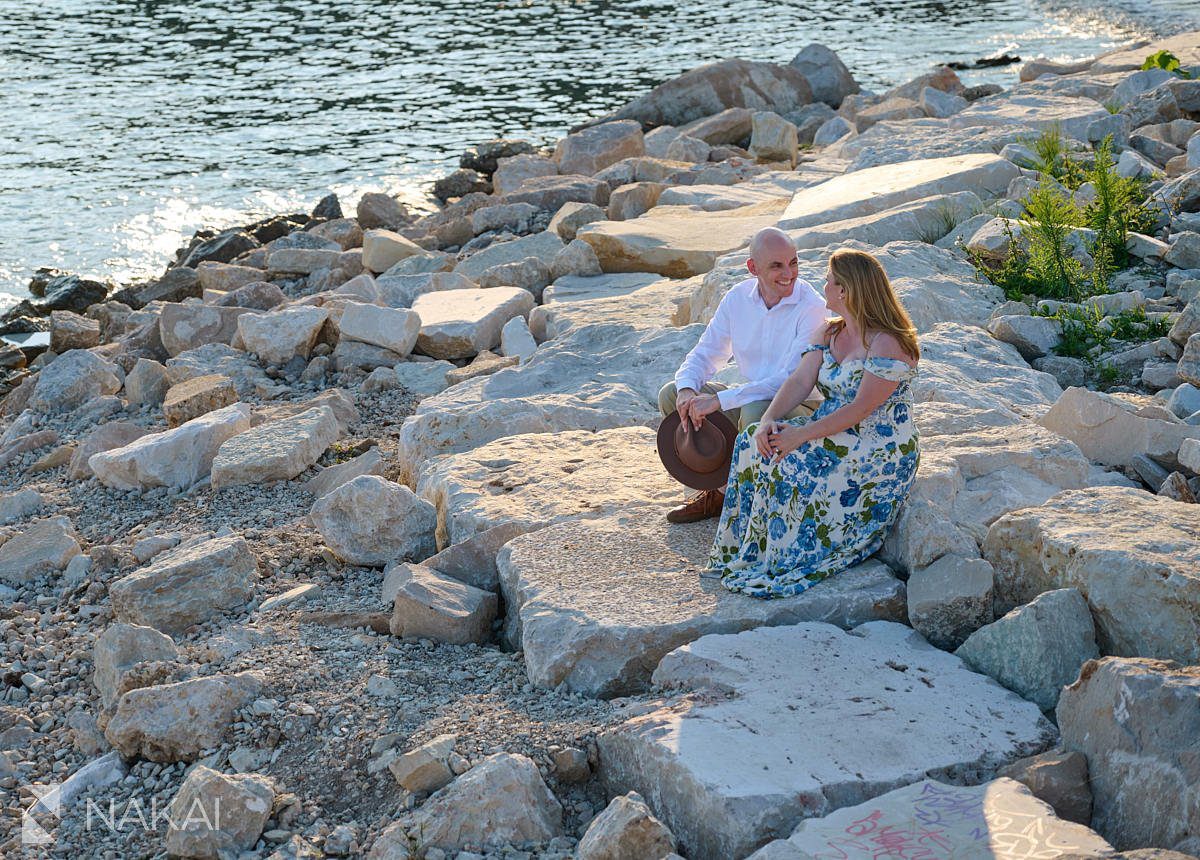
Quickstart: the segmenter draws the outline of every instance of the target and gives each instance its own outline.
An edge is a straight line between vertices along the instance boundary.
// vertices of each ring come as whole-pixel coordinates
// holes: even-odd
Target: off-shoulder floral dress
[[[710,559],[710,568],[719,571],[726,588],[758,597],[783,597],[799,594],[829,576],[857,564],[878,551],[914,481],[919,460],[918,431],[912,418],[910,382],[917,370],[901,360],[873,357],[836,362],[826,345],[814,345],[823,352],[817,385],[826,399],[812,417],[785,420],[794,427],[824,417],[855,399],[865,372],[900,383],[886,401],[859,424],[832,436],[805,443],[773,465],[758,452],[753,440],[754,424],[737,436],[728,487]]]

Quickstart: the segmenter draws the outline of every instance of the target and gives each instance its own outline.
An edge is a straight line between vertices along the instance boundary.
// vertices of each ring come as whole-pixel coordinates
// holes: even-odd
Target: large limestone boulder
[[[1001,612],[1029,602],[1044,591],[1075,587],[1085,598],[1094,617],[1100,653],[1173,659],[1190,664],[1200,662],[1200,568],[1200,530],[1191,505],[1126,487],[1095,487],[1061,492],[1039,507],[1015,511],[996,521],[989,530],[982,552],[995,568],[996,608]]]
[[[996,340],[981,328],[943,322],[921,336],[922,356],[918,375],[911,386],[918,402],[939,401],[971,406],[981,409],[1027,407],[1042,412],[1057,400],[1063,391],[1052,375],[1031,369],[1014,347]]]
[[[67,477],[73,480],[84,480],[94,475],[88,464],[88,460],[93,454],[124,446],[147,434],[146,429],[131,422],[119,421],[111,421],[97,427],[81,439],[78,443],[67,470]]]
[[[143,662],[172,661],[178,657],[178,649],[170,637],[150,627],[133,624],[113,623],[97,639],[93,649],[92,661],[94,667],[93,682],[100,694],[103,708],[110,708],[116,701],[121,691],[122,680],[129,671]]]
[[[994,154],[1010,144],[1028,140],[1037,136],[1035,128],[1017,125],[975,126],[957,129],[949,134],[946,119],[910,119],[897,121],[885,120],[875,124],[861,134],[845,136],[827,148],[823,154],[846,165],[846,170],[851,172],[921,159],[942,158],[967,155]],[[836,116],[830,123],[845,121]]]
[[[745,246],[757,231],[776,223],[785,205],[779,199],[730,211],[698,212],[683,206],[657,206],[645,214],[632,220],[597,222],[585,225],[578,230],[577,237],[592,246],[605,272],[653,272],[672,278],[684,278],[709,271],[720,256]]]
[[[716,578],[700,578],[711,546],[712,524],[670,525],[664,520],[665,507],[635,506],[604,517],[565,521],[517,538],[502,547],[497,561],[507,612],[505,635],[511,647],[522,651],[531,682],[550,689],[561,685],[590,696],[613,696],[645,691],[657,661],[675,648],[709,633],[731,633],[762,626],[821,620],[848,629],[869,620],[904,620],[904,587],[883,564],[871,561],[845,571],[797,597],[765,601],[727,591]]]
[[[927,567],[911,571],[907,584],[908,623],[939,649],[954,650],[979,629],[993,620],[993,572],[990,564],[979,558],[968,558],[948,553]]]
[[[669,830],[655,818],[641,797],[634,792],[614,798],[609,804],[589,825],[577,849],[576,860],[660,860],[674,854],[675,840]]]
[[[237,331],[246,350],[257,355],[263,363],[282,366],[296,356],[307,359],[325,322],[330,317],[329,309],[307,306],[298,306],[256,315],[243,315],[237,319]]]
[[[790,232],[798,249],[818,248],[842,243],[846,240],[856,240],[872,245],[884,245],[893,241],[932,242],[942,238],[957,224],[973,216],[983,205],[974,191],[961,191],[948,194],[931,196],[863,216],[803,228]]]
[[[125,757],[138,757],[157,762],[193,761],[205,750],[219,746],[234,718],[235,712],[258,696],[263,684],[257,673],[243,672],[238,674],[203,677],[170,684],[140,688],[126,692],[119,699],[116,712],[105,729],[105,736]]]
[[[190,771],[168,808],[170,819],[179,825],[168,828],[165,843],[168,852],[175,856],[198,858],[218,858],[223,852],[252,850],[271,814],[275,796],[274,788],[268,778],[255,774],[223,774],[199,764]]]
[[[494,243],[468,257],[455,266],[454,273],[476,282],[489,269],[499,265],[519,262],[528,257],[534,257],[549,265],[553,259],[565,246],[561,238],[554,232],[547,230],[507,241]]]
[[[77,349],[61,354],[40,371],[28,402],[28,408],[47,414],[71,411],[101,396],[114,394],[120,390],[122,384],[116,373],[116,367],[92,352]]]
[[[433,459],[421,472],[416,492],[437,507],[438,546],[454,545],[506,522],[516,522],[531,527],[582,514],[599,514],[623,508],[632,503],[667,503],[679,498],[679,486],[668,477],[655,456],[655,433],[646,427],[627,427],[590,432],[577,430],[509,436],[464,452]]]
[[[1141,69],[1146,57],[1155,52],[1165,50],[1175,55],[1184,69],[1194,68],[1200,65],[1200,45],[1197,45],[1194,32],[1187,32],[1151,42],[1147,45],[1139,45],[1127,49],[1106,54],[1095,61],[1091,66],[1090,70],[1093,75],[1102,75],[1110,72],[1129,71]]]
[[[496,287],[487,289],[427,293],[417,298],[412,308],[421,322],[416,344],[421,353],[439,359],[469,358],[484,350],[491,350],[499,345],[501,331],[505,323],[517,316],[527,317],[536,302],[527,290],[515,287]]]
[[[369,271],[379,273],[385,272],[397,263],[412,256],[420,256],[426,253],[423,248],[400,234],[385,229],[365,230],[362,237],[362,266]]]
[[[292,479],[310,467],[340,435],[338,421],[331,406],[317,406],[295,416],[263,424],[232,437],[220,446],[212,464],[211,479],[214,490],[236,485]]]
[[[632,101],[600,120],[635,119],[645,127],[664,125],[679,126],[733,107],[772,111],[784,114],[812,102],[812,91],[804,74],[796,68],[768,63],[739,60],[727,60],[701,66],[655,87],[651,92]]]
[[[691,296],[699,286],[699,278],[682,280],[660,279],[651,284],[636,290],[599,298],[568,301],[550,301],[533,309],[529,317],[529,329],[538,340],[543,342],[560,336],[575,328],[589,325],[618,324],[645,329],[658,328],[674,324],[686,324],[690,315]]]
[[[385,307],[355,302],[345,304],[339,323],[341,337],[370,344],[387,349],[401,356],[407,356],[416,344],[422,321],[416,312],[401,308]]]
[[[625,158],[641,156],[645,152],[641,124],[628,119],[594,125],[560,139],[555,150],[554,157],[559,173],[593,175],[604,168]]]
[[[922,455],[915,484],[884,547],[883,557],[895,566],[913,573],[948,555],[975,559],[991,523],[1010,511],[1041,504],[1062,490],[1079,488],[1110,481],[1106,473],[1096,474],[1075,444],[1033,424],[1022,422],[1010,413],[961,407],[948,423],[922,428]]]
[[[558,175],[558,167],[552,159],[529,153],[524,153],[504,158],[498,159],[495,171],[492,176],[493,190],[494,194],[502,196],[518,190],[525,181],[539,177]]]
[[[1084,141],[1088,141],[1088,129],[1095,121],[1108,119],[1110,115],[1105,107],[1095,100],[1048,93],[1021,93],[1008,95],[1000,99],[985,99],[977,101],[948,120],[950,127],[955,129],[976,126],[1000,126],[1015,125],[1024,128],[1032,127],[1040,131],[1053,127],[1058,129],[1065,136]]]
[[[831,624],[809,623],[757,629],[733,635],[708,635],[665,656],[653,676],[657,684],[697,691],[599,736],[601,775],[611,793],[638,790],[676,836],[685,855],[700,860],[741,857],[770,840],[788,837],[801,820],[825,816],[934,774],[953,782],[976,780],[1001,765],[1049,747],[1058,733],[1036,707],[966,668],[956,656],[935,649],[909,628],[892,622],[870,622],[848,634]]]
[[[1172,467],[1177,464],[1177,454],[1185,439],[1200,439],[1200,428],[1176,421],[1138,415],[1133,405],[1116,397],[1076,386],[1066,390],[1038,422],[1049,429],[1075,442],[1090,459],[1112,466],[1128,466],[1136,456],[1145,455]]]
[[[1090,828],[1060,819],[1049,805],[1035,797],[1027,787],[1012,779],[1002,778],[966,788],[926,779],[889,792],[867,802],[839,810],[823,818],[802,821],[789,839],[772,842],[750,856],[749,860],[807,860],[825,855],[831,848],[844,854],[857,849],[867,852],[880,840],[886,839],[888,844],[936,844],[937,856],[1005,860],[1034,856],[1084,858],[1111,858],[1113,848]]]
[[[1013,163],[992,154],[972,154],[903,162],[849,173],[797,192],[779,219],[778,226],[788,231],[865,216],[928,197],[969,190],[982,198],[992,197],[1005,193],[1010,182],[1021,173]]]
[[[0,545],[0,582],[18,586],[47,574],[62,571],[73,558],[82,552],[71,520],[65,516],[55,516],[33,524]]]
[[[433,554],[436,513],[433,505],[415,495],[408,488],[374,475],[360,475],[317,499],[309,516],[324,540],[337,555],[351,564],[381,566],[391,561],[405,559],[423,559]]]
[[[445,290],[472,289],[479,288],[477,283],[463,275],[446,271],[428,273],[387,275],[380,276],[376,282],[378,301],[384,306],[392,308],[410,308],[417,297],[425,293]],[[375,298],[370,298],[366,301],[375,302]]]
[[[163,346],[172,357],[186,351],[209,344],[229,344],[239,329],[239,319],[242,315],[260,313],[252,309],[235,307],[220,307],[211,305],[168,303],[163,305],[159,318],[159,331]]]
[[[553,284],[545,288],[543,295],[543,304],[559,303],[616,297],[627,295],[648,286],[659,283],[663,280],[660,276],[648,273],[618,273],[593,276],[583,276],[569,275],[558,278]]]
[[[1192,845],[1200,831],[1200,785],[1192,773],[1200,746],[1200,673],[1195,666],[1184,666],[1168,661],[1106,657],[1085,664],[1078,680],[1062,692],[1057,711],[1064,748],[1086,754],[1093,799],[1093,826],[1119,849]]]
[[[973,668],[996,679],[1000,683],[1049,712],[1056,707],[1061,689],[1076,680],[1080,667],[1088,660],[1100,657],[1095,640],[1095,629],[1088,604],[1076,589],[1068,588],[1043,593],[1026,606],[1016,608],[1002,618],[974,632],[954,653]]]
[[[166,633],[181,633],[192,625],[244,604],[253,596],[257,578],[257,560],[248,543],[239,536],[227,536],[186,542],[155,557],[149,565],[125,576],[111,585],[110,596],[114,614],[123,622],[151,627]]]
[[[491,639],[493,621],[497,615],[498,599],[494,593],[477,588],[424,566],[404,564],[397,569],[391,580],[396,590],[393,600],[393,612],[389,626],[392,634],[401,637],[424,638],[455,644],[482,643]]]
[[[788,64],[801,72],[809,82],[814,100],[823,102],[834,108],[838,108],[846,96],[861,91],[852,74],[834,51],[819,43],[812,43],[804,47]]]
[[[188,421],[207,413],[236,403],[238,399],[237,389],[229,377],[217,375],[188,378],[169,388],[162,402],[163,416],[169,428],[177,428]],[[134,438],[145,435],[144,431]]]
[[[657,390],[672,376],[701,333],[700,327],[648,330],[616,325],[595,325],[577,329],[540,348],[526,364],[467,381],[422,401],[401,428],[398,456],[401,480],[414,483],[422,465],[437,454],[467,451],[500,437],[528,433],[553,433],[565,430],[597,430],[641,424],[657,426]]]
[[[428,799],[406,824],[409,834],[422,854],[432,847],[455,853],[469,846],[498,847],[513,843],[546,842],[562,833],[562,807],[543,781],[534,762],[523,755],[500,753],[489,757]]]
[[[122,447],[93,454],[87,463],[104,486],[128,490],[163,486],[180,489],[187,488],[208,474],[218,450],[230,438],[250,428],[252,421],[249,406],[239,403],[200,416],[174,429],[141,437]]]
[[[556,211],[566,204],[575,203],[603,206],[607,205],[611,191],[609,183],[600,178],[572,174],[564,176],[543,176],[525,180],[518,189],[503,196],[500,200],[507,205],[531,205],[540,210]]]

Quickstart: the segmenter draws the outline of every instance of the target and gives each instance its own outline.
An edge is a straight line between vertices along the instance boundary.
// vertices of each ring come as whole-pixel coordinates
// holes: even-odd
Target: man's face
[[[750,260],[748,267],[751,273],[758,278],[759,285],[769,305],[792,295],[798,276],[798,262],[795,249],[791,242],[780,237],[772,237],[765,242],[759,254]]]

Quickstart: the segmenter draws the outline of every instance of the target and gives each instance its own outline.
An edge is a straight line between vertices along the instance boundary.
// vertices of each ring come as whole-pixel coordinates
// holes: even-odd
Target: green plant
[[[1070,156],[1059,123],[1052,123],[1036,138],[1024,141],[1035,153],[1034,169],[1043,174],[1051,177],[1074,191],[1084,181],[1078,165]]]
[[[1116,365],[1106,362],[1097,366],[1097,371],[1101,384],[1106,385],[1112,385],[1118,382],[1122,376],[1120,370]]]
[[[1151,319],[1147,315],[1143,306],[1139,306],[1109,317],[1111,338],[1124,341],[1137,342],[1155,339],[1166,336],[1171,328],[1169,318],[1162,316]]]
[[[1161,50],[1147,56],[1141,67],[1142,70],[1159,69],[1171,72],[1185,79],[1190,79],[1192,75],[1181,67],[1178,59],[1171,51]]]
[[[1153,217],[1143,201],[1145,197],[1145,182],[1117,175],[1112,155],[1112,138],[1110,134],[1097,146],[1092,166],[1086,172],[1086,179],[1095,187],[1096,197],[1084,210],[1084,221],[1095,233],[1094,245],[1091,251],[1096,261],[1096,271],[1102,271],[1104,282],[1113,268],[1124,268],[1130,263],[1130,256],[1126,247],[1129,232],[1145,230],[1152,224]]]
[[[1080,213],[1072,199],[1061,192],[1044,177],[1042,181],[1024,201],[1025,217],[1022,221],[1022,237],[1027,240],[1028,266],[1030,277],[1043,288],[1035,294],[1045,297],[1076,300],[1082,297],[1084,274],[1081,264],[1071,256],[1068,240],[1070,234],[1080,219]]]
[[[1031,277],[1028,267],[1028,257],[1014,233],[1010,222],[1005,220],[1005,231],[1011,252],[1007,257],[998,262],[987,258],[977,251],[967,248],[960,241],[960,247],[966,254],[979,275],[1001,289],[1007,300],[1022,301],[1027,294],[1036,294],[1041,286]]]
[[[1102,102],[1103,106],[1109,113],[1114,115],[1120,112],[1121,108],[1120,103],[1112,99]]]
[[[1044,314],[1059,322],[1061,335],[1060,342],[1053,350],[1059,355],[1092,361],[1092,352],[1095,347],[1105,347],[1110,337],[1108,331],[1102,326],[1103,314],[1097,307],[1071,307],[1063,306],[1052,314]]]

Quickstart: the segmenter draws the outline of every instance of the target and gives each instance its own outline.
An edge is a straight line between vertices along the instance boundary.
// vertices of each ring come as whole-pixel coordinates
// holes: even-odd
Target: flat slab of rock
[[[921,336],[922,359],[918,375],[912,384],[915,400],[949,402],[985,409],[998,407],[1035,407],[1040,413],[1057,400],[1063,390],[1052,375],[1031,369],[1014,347],[996,340],[981,328],[953,323],[941,323]]]
[[[339,425],[332,408],[320,405],[292,417],[266,423],[232,437],[221,445],[212,463],[211,478],[214,491],[236,485],[293,479],[314,463],[339,436]]]
[[[192,625],[244,604],[253,596],[257,578],[257,560],[248,543],[239,536],[225,536],[184,543],[155,557],[149,565],[125,576],[111,585],[110,595],[114,613],[118,619],[127,623],[151,627],[166,633],[180,633]]]
[[[314,499],[318,499],[345,483],[361,475],[383,475],[382,457],[378,447],[372,447],[368,451],[349,460],[326,468],[304,485],[304,489],[312,494]]]
[[[13,585],[22,585],[40,576],[61,571],[81,550],[74,528],[69,518],[65,516],[56,516],[41,521],[30,526],[0,545],[0,581]]]
[[[183,352],[211,343],[229,344],[238,330],[238,318],[245,314],[258,314],[256,310],[234,307],[217,307],[212,305],[167,303],[163,307],[159,317],[159,332],[164,347],[171,356],[176,356]]]
[[[186,379],[202,375],[217,374],[231,378],[237,387],[240,396],[245,397],[254,395],[273,386],[272,380],[267,377],[263,369],[246,353],[221,343],[212,343],[192,349],[166,361],[166,371],[169,384],[174,385]]]
[[[163,413],[169,428],[175,428],[201,415],[234,404],[238,399],[237,389],[230,378],[222,375],[206,375],[190,378],[170,387],[165,394],[162,404]]]
[[[1008,93],[1004,98],[980,100],[949,119],[948,124],[952,129],[986,125],[995,126],[1017,125],[1042,130],[1055,127],[1065,136],[1084,141],[1088,141],[1088,127],[1097,120],[1107,119],[1110,115],[1103,105],[1089,98],[1079,98],[1049,93]]]
[[[553,259],[565,246],[562,240],[556,233],[549,231],[543,231],[508,241],[495,243],[473,254],[456,265],[453,272],[476,282],[483,273],[494,266],[511,263],[516,263],[528,257],[538,258],[548,266]],[[579,179],[579,177],[560,177],[565,180]]]
[[[1012,779],[1001,778],[973,787],[954,786],[927,779],[887,793],[862,804],[838,810],[825,818],[803,821],[789,839],[769,843],[747,860],[808,860],[837,852],[837,856],[874,856],[880,845],[912,846],[924,856],[954,858],[958,860],[1021,860],[1032,856],[1090,858],[1111,857],[1112,847],[1090,828],[1059,819],[1049,805],[1034,797],[1027,787]]]
[[[995,568],[996,608],[1002,612],[1031,601],[1042,592],[1063,588],[1077,588],[1091,608],[1101,653],[1177,660],[1188,665],[1200,662],[1200,529],[1194,506],[1126,487],[1096,487],[1062,492],[1041,506],[1012,512],[991,525],[982,552]]]
[[[497,440],[470,451],[438,458],[425,467],[417,484],[417,493],[437,509],[439,548],[458,543],[504,523],[513,522],[532,527],[583,514],[598,515],[638,503],[663,504],[678,501],[681,488],[670,479],[655,455],[655,432],[644,426],[601,430],[597,432],[571,431],[519,435]]]
[[[709,633],[732,633],[756,627],[822,620],[848,629],[869,620],[904,620],[905,611],[904,585],[881,563],[870,561],[832,577],[798,597],[765,601],[727,591],[718,580],[698,576],[707,563],[714,528],[712,522],[683,525],[667,524],[662,507],[635,507],[611,516],[559,523],[515,539],[502,548],[497,562],[507,610],[505,634],[510,646],[523,651],[530,681],[545,688],[565,687],[590,696],[624,695],[645,690],[657,661],[675,648]]]
[[[700,212],[685,206],[659,206],[633,220],[593,222],[580,228],[576,236],[592,246],[605,272],[653,272],[672,278],[684,278],[708,272],[720,256],[745,246],[758,230],[775,224],[784,208],[783,200],[775,200],[730,211]]]
[[[244,315],[238,319],[237,329],[246,350],[257,355],[262,362],[273,365],[283,365],[296,356],[307,359],[325,322],[329,316],[329,309],[307,306],[299,306],[253,315]]]
[[[875,124],[861,134],[844,137],[824,151],[823,157],[848,161],[847,170],[852,171],[910,161],[916,158],[948,157],[969,154],[992,154],[1000,151],[1005,145],[1037,136],[1034,129],[1017,125],[989,126],[974,126],[958,129],[952,134],[948,133],[946,121],[935,119],[911,119],[899,121],[883,121]]]
[[[598,430],[642,424],[656,426],[661,419],[657,407],[657,392],[673,375],[702,332],[700,327],[643,329],[620,325],[594,325],[577,329],[543,346],[525,364],[473,379],[424,400],[401,427],[398,456],[401,480],[414,484],[424,464],[438,454],[466,451],[501,437],[527,433],[551,433],[567,430]]]
[[[543,292],[543,304],[549,304],[617,297],[630,294],[643,288],[662,281],[661,276],[645,273],[615,273],[595,276],[583,276],[569,275],[559,278]]]
[[[339,321],[341,337],[363,342],[384,348],[402,356],[408,356],[416,342],[421,325],[421,318],[411,310],[400,308],[380,307],[375,305],[352,302],[346,305]]]
[[[35,411],[51,414],[71,411],[100,396],[114,394],[121,389],[121,380],[115,375],[116,367],[91,351],[75,349],[64,353],[56,358],[39,372],[27,405]]]
[[[788,231],[866,216],[923,198],[970,190],[982,198],[993,197],[1004,193],[1013,179],[1021,174],[1013,163],[992,154],[970,154],[902,162],[845,174],[797,192],[780,217],[777,226]]]
[[[497,614],[498,598],[494,593],[479,589],[424,566],[407,564],[402,566],[396,578],[397,589],[393,601],[393,612],[390,626],[392,634],[401,637],[425,638],[454,644],[483,643],[492,638],[492,623]]]
[[[557,337],[576,327],[601,324],[624,324],[639,328],[657,328],[674,324],[686,324],[690,316],[690,298],[699,285],[699,278],[683,280],[660,280],[652,285],[618,296],[602,298],[550,302],[534,308],[529,317],[529,327],[535,338],[542,342]]]
[[[599,736],[601,774],[610,793],[637,790],[676,836],[685,855],[698,860],[742,857],[768,841],[788,837],[802,820],[828,815],[933,775],[951,782],[977,782],[1002,765],[1050,747],[1058,734],[1036,707],[969,669],[955,656],[935,649],[905,625],[882,621],[864,624],[849,634],[830,624],[808,623],[704,637],[665,656],[654,674],[655,683],[698,691]]]
[[[505,323],[517,316],[527,317],[535,304],[534,296],[524,289],[513,287],[497,287],[488,289],[440,291],[425,294],[417,298],[412,308],[421,322],[416,342],[418,350],[425,355],[440,359],[469,358],[484,350],[491,350],[499,345],[501,331]]]
[[[105,730],[105,736],[123,755],[158,762],[193,761],[205,750],[219,746],[233,720],[236,710],[246,705],[258,695],[262,687],[261,677],[251,671],[232,675],[219,675],[132,690],[121,695],[116,712]]]
[[[250,408],[246,404],[238,403],[205,414],[174,429],[141,437],[122,447],[94,454],[87,463],[104,486],[128,490],[163,486],[184,489],[209,474],[213,460],[221,446],[230,438],[251,428]]]
[[[982,206],[980,199],[973,191],[960,191],[952,193],[930,196],[866,215],[819,225],[812,225],[790,232],[794,242],[799,249],[819,248],[847,240],[856,240],[872,245],[882,245],[895,241],[918,241],[940,239],[956,224],[974,215]]]
[[[1167,463],[1177,463],[1176,456],[1185,439],[1200,439],[1200,428],[1179,422],[1138,415],[1135,407],[1115,397],[1083,388],[1071,387],[1066,390],[1038,422],[1049,429],[1075,442],[1090,459],[1107,465],[1120,466],[1131,464],[1135,457],[1142,455]]]
[[[1093,826],[1120,850],[1146,846],[1175,846],[1200,834],[1200,784],[1194,776],[1194,764],[1200,745],[1200,668],[1163,661],[1109,657],[1085,664],[1079,680],[1063,691],[1057,710],[1064,748],[1086,754],[1093,799]]]

